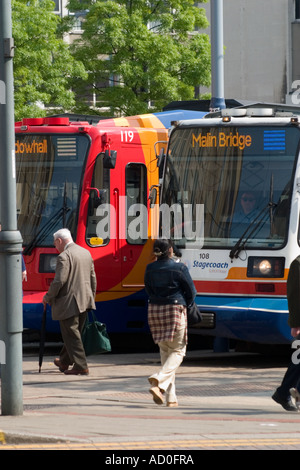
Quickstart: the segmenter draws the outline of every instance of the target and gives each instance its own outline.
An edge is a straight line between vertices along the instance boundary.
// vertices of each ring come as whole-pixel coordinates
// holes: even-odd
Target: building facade
[[[223,0],[224,55],[224,89],[226,98],[235,98],[244,100],[283,103],[289,104],[297,99],[297,81],[300,77],[300,0]],[[206,10],[208,19],[210,20],[210,4],[201,4]]]
[[[224,92],[226,98],[233,98],[242,100],[300,104],[300,91],[298,95],[300,87],[300,0],[223,0],[224,58]],[[83,16],[79,14],[76,18],[74,28],[66,40],[71,41],[80,34]],[[61,16],[72,14],[66,9],[67,0],[55,0],[55,12]],[[210,21],[210,2],[198,4],[201,8],[205,8],[208,20]],[[200,88],[199,92],[203,94],[210,90]],[[210,35],[210,27],[206,32]]]

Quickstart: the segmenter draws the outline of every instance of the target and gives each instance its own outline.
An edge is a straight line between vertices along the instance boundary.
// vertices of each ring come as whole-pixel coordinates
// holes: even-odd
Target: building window
[[[296,20],[300,20],[300,0],[295,0],[295,18]]]
[[[75,31],[82,31],[82,27],[83,19],[82,17],[78,17],[76,16],[73,23],[72,29],[73,33]]]
[[[55,13],[59,13],[61,12],[61,8],[60,6],[61,0],[54,0],[55,5],[54,7],[54,11]]]

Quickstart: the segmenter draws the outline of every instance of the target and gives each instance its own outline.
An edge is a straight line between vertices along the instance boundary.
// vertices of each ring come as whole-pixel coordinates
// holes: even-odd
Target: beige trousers
[[[166,393],[166,402],[177,402],[175,383],[175,375],[177,370],[181,364],[186,353],[185,331],[186,325],[185,314],[182,312],[182,320],[180,328],[175,333],[173,341],[166,341],[158,343],[159,349],[160,347],[161,368],[158,373],[153,374],[149,377],[149,381],[152,379],[157,379],[159,388]]]

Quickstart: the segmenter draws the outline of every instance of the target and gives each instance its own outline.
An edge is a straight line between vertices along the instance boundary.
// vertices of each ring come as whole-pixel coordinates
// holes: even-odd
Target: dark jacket
[[[289,314],[289,325],[291,328],[300,327],[300,255],[291,263],[287,283],[287,294]]]
[[[158,260],[150,264],[146,267],[145,278],[145,288],[149,298],[149,302],[155,304],[169,304],[190,305],[196,296],[196,290],[188,269],[183,263],[177,262],[170,258]]]

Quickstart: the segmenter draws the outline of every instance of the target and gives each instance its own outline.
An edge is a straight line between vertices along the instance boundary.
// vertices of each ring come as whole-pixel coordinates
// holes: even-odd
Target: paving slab
[[[300,449],[300,413],[287,412],[271,399],[271,395],[280,382],[285,371],[284,361],[270,363],[259,356],[233,353],[217,354],[210,351],[189,351],[178,372],[176,382],[179,401],[179,408],[169,408],[164,405],[159,406],[154,403],[150,394],[147,378],[159,368],[160,361],[158,353],[110,354],[89,357],[89,376],[68,376],[59,372],[53,363],[54,356],[45,356],[42,371],[38,373],[38,359],[33,356],[25,356],[23,362],[23,414],[19,416],[0,416],[0,450],[42,449],[47,450],[101,450],[105,452],[149,451],[180,452],[182,456],[189,452],[203,450],[259,450]]]

